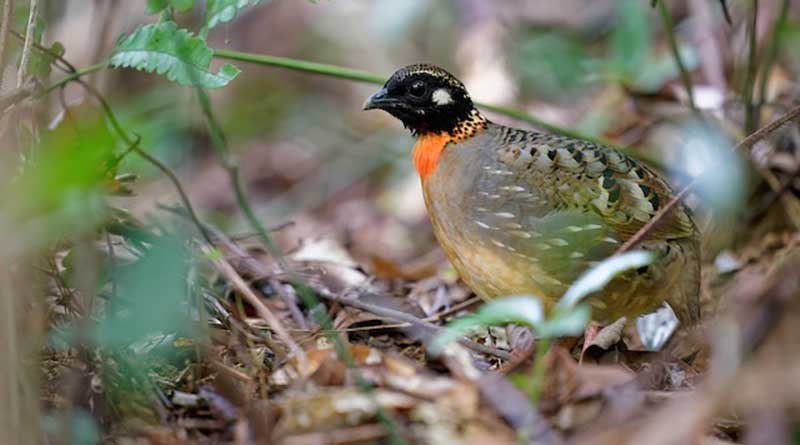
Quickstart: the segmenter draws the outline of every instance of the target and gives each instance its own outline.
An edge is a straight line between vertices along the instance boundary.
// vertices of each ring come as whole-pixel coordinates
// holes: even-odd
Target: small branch
[[[616,251],[614,255],[626,252],[643,240],[656,224],[685,198],[700,181],[706,172],[694,178],[676,195],[643,226]],[[752,147],[754,144],[767,136],[788,122],[800,118],[800,106],[796,106],[779,118],[751,134],[730,149],[730,153],[738,150]]]
[[[442,329],[438,326],[430,323],[405,312],[369,303],[357,298],[346,298],[332,293],[324,289],[315,289],[318,295],[325,299],[349,306],[396,321],[408,323],[415,327],[421,328],[434,334],[438,333]],[[494,356],[509,361],[513,360],[514,356],[510,353],[475,342],[465,337],[459,339],[460,344],[476,352]]]
[[[698,111],[694,99],[693,89],[690,75],[680,55],[680,52],[674,32],[674,23],[673,25],[671,14],[665,1],[661,1],[658,5],[668,43],[674,59],[679,71],[682,82],[687,93],[690,107],[694,111]]]
[[[745,133],[748,134],[752,132],[758,124],[757,108],[754,103],[754,86],[756,75],[758,70],[756,49],[757,51],[757,30],[758,8],[758,0],[753,0],[751,19],[748,23],[747,28],[748,42],[748,60],[745,81],[742,93],[745,111]]]
[[[34,41],[34,36],[38,14],[38,0],[30,0],[29,15],[26,30],[25,40],[23,46],[17,77],[17,87],[20,88],[24,83],[27,76],[27,72]]]
[[[308,361],[305,353],[299,346],[291,336],[281,322],[253,291],[244,280],[224,258],[216,258],[211,260],[218,270],[233,286],[253,308],[255,308],[259,315],[282,340],[286,345],[291,353],[297,358],[300,369],[308,369]]]

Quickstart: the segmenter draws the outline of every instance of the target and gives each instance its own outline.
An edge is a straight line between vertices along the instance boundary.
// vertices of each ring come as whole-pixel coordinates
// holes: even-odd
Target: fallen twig
[[[213,258],[212,261],[217,269],[258,313],[261,318],[265,320],[273,331],[281,338],[288,348],[291,353],[297,358],[301,369],[307,369],[308,362],[305,353],[294,340],[278,318],[261,300],[244,280],[224,258]]]
[[[357,298],[349,298],[334,294],[326,289],[312,286],[314,290],[321,298],[349,306],[387,318],[408,323],[416,327],[422,328],[434,334],[440,331],[441,327],[423,320],[405,312],[369,303]],[[466,338],[460,338],[459,343],[468,348],[480,353],[491,355],[509,361],[515,359],[511,353],[499,350],[476,342]]]

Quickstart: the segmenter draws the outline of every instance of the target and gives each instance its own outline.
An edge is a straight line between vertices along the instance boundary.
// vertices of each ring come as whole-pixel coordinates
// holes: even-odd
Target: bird
[[[362,105],[364,110],[380,109],[400,120],[416,139],[412,152],[413,163],[420,178],[426,207],[438,242],[463,282],[477,295],[487,301],[511,295],[533,295],[540,298],[550,312],[569,287],[582,273],[612,255],[676,195],[665,180],[647,165],[608,146],[581,139],[505,126],[492,122],[477,109],[463,83],[445,69],[429,64],[414,64],[399,69]],[[649,265],[621,273],[605,287],[587,298],[595,323],[611,323],[624,316],[631,320],[669,304],[681,324],[692,324],[700,318],[699,292],[700,278],[699,232],[689,208],[682,204],[663,216],[637,247],[653,253],[655,260]]]

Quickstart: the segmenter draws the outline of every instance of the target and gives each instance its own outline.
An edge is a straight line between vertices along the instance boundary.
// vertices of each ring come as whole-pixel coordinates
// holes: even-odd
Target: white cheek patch
[[[445,105],[449,104],[453,102],[453,100],[449,92],[444,87],[439,89],[435,90],[432,96],[432,101],[437,105]]]

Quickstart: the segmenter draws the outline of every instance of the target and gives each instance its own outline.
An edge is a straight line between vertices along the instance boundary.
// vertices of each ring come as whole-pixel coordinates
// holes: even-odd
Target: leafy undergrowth
[[[591,345],[582,345],[580,339],[562,338],[544,357],[547,366],[538,405],[527,396],[536,344],[529,330],[514,325],[475,332],[470,338],[479,345],[452,343],[436,356],[427,354],[426,343],[442,325],[481,304],[446,273],[421,280],[367,276],[342,248],[327,241],[310,241],[287,257],[287,262],[325,304],[315,309],[328,315],[335,331],[324,331],[316,314],[298,300],[291,278],[266,254],[213,230],[218,252],[194,257],[192,293],[204,302],[204,311],[192,311],[187,301],[184,313],[157,313],[170,305],[146,298],[157,289],[163,299],[165,279],[188,276],[179,253],[195,243],[170,237],[159,230],[127,219],[118,221],[113,242],[118,255],[131,254],[115,266],[127,270],[132,284],[119,283],[126,310],[106,328],[121,335],[138,335],[186,319],[185,331],[151,335],[132,343],[107,344],[91,351],[51,348],[46,359],[48,399],[53,408],[63,404],[59,388],[64,378],[75,373],[83,380],[84,399],[111,439],[146,438],[151,443],[178,443],[184,440],[241,443],[255,437],[262,443],[304,444],[319,443],[520,443],[558,444],[685,443],[701,436],[701,443],[725,443],[740,440],[750,412],[788,408],[798,401],[783,391],[794,391],[800,356],[793,333],[798,325],[800,280],[800,235],[767,236],[730,255],[723,270],[708,264],[704,277],[705,301],[723,301],[726,308],[718,318],[706,311],[705,322],[691,332],[683,332],[661,353],[639,351],[614,324],[602,330]],[[290,355],[291,348],[231,281],[233,270],[250,284],[256,296],[304,353]],[[145,238],[169,247],[141,257],[134,246]],[[125,320],[147,321],[151,326],[125,327]],[[70,308],[53,303],[52,313],[70,313]],[[227,258],[232,270],[216,267]]]
[[[341,111],[359,109],[337,89],[332,110],[315,93],[322,86],[273,76],[232,89],[250,72],[212,59],[229,59],[378,84],[381,76],[333,65],[214,48],[207,35],[217,26],[241,40],[269,28],[257,21],[234,27],[237,18],[265,3],[258,0],[147,0],[147,12],[161,17],[124,33],[103,61],[78,70],[68,62],[62,45],[42,46],[43,24],[34,7],[15,33],[14,58],[30,58],[28,72],[21,61],[19,89],[2,100],[9,113],[15,148],[0,175],[0,281],[4,355],[11,378],[0,381],[0,400],[18,419],[30,417],[17,436],[75,443],[391,444],[688,444],[789,443],[800,422],[800,345],[800,186],[797,126],[761,132],[735,157],[729,147],[760,125],[798,114],[796,84],[789,80],[795,58],[776,63],[788,10],[784,9],[772,33],[757,32],[743,22],[758,11],[737,11],[738,35],[720,20],[708,38],[752,37],[753,57],[700,57],[692,47],[679,45],[666,1],[654,2],[668,32],[652,32],[646,3],[621,0],[605,8],[616,24],[598,39],[599,21],[588,34],[534,27],[517,36],[520,84],[538,97],[591,96],[585,103],[569,104],[572,126],[628,144],[662,148],[663,153],[629,151],[658,158],[680,186],[689,183],[703,236],[702,322],[679,330],[660,352],[648,351],[627,319],[600,328],[589,342],[579,336],[590,317],[590,308],[579,301],[621,268],[642,266],[650,260],[633,251],[606,261],[577,281],[550,315],[532,296],[517,296],[487,306],[459,281],[434,244],[423,212],[410,205],[390,216],[378,206],[400,207],[402,183],[385,180],[395,157],[386,130]],[[103,70],[114,71],[118,90],[142,81],[146,106],[119,119],[114,110],[126,97],[107,98],[86,76]],[[512,117],[561,134],[576,134],[514,109],[492,106],[498,121]],[[190,182],[159,160],[177,151],[192,156]],[[45,124],[37,105],[56,90],[61,93],[57,117]],[[265,231],[262,215],[282,215],[294,223]],[[86,98],[72,104],[63,87],[77,81]],[[46,78],[57,68],[63,77],[41,90],[34,77]],[[306,28],[289,46],[314,46]],[[247,234],[229,228],[238,213],[245,216]],[[177,190],[178,206],[161,205],[167,189]],[[231,104],[218,122],[215,104]],[[361,145],[372,157],[340,148]],[[185,92],[195,101],[174,103]],[[528,108],[554,111],[533,101]],[[212,87],[230,95],[208,96]],[[691,84],[708,75],[693,94]],[[754,36],[770,34],[759,47]],[[491,43],[494,31],[478,36]],[[279,115],[299,115],[296,123]],[[270,209],[256,214],[256,203]]]

